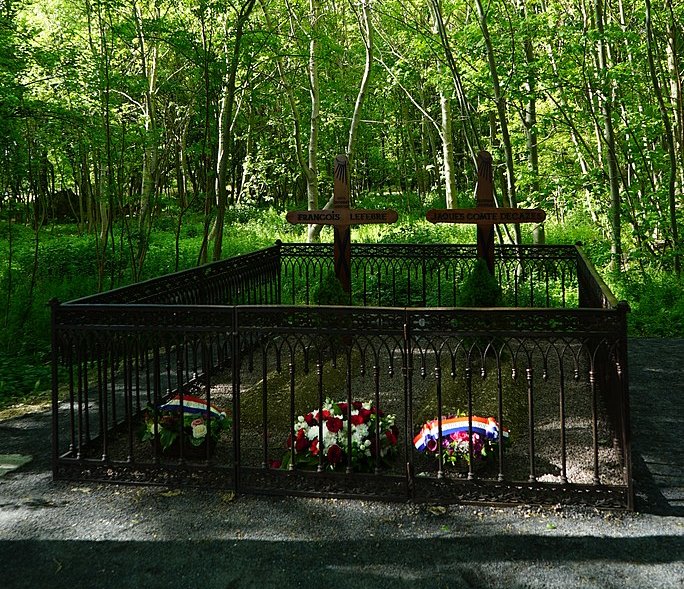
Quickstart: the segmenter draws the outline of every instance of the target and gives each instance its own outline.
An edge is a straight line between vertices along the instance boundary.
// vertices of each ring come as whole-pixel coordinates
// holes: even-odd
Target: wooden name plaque
[[[293,211],[287,213],[286,220],[292,224],[310,224],[329,225],[333,226],[334,236],[334,266],[336,275],[344,290],[349,293],[351,289],[351,242],[350,225],[392,223],[398,220],[397,212],[390,209],[377,210],[369,209],[350,209],[350,192],[348,159],[346,155],[342,154],[336,157],[334,167],[334,196],[332,209]]]
[[[286,220],[292,224],[314,224],[337,225],[376,224],[383,223],[393,223],[397,221],[398,215],[396,211],[389,209],[384,210],[360,209],[322,209],[324,210],[300,211],[292,211],[287,213]]]
[[[488,152],[483,151],[478,154],[478,179],[476,191],[477,207],[466,209],[432,209],[426,212],[426,219],[431,223],[477,224],[477,248],[478,256],[484,260],[490,273],[494,275],[494,225],[502,223],[542,223],[546,217],[546,213],[541,209],[500,208],[494,206],[492,157]]]
[[[541,209],[529,209],[486,207],[476,207],[478,208],[460,209],[432,209],[426,212],[426,218],[429,222],[436,223],[490,224],[507,223],[540,223],[544,221],[546,217],[546,213]]]

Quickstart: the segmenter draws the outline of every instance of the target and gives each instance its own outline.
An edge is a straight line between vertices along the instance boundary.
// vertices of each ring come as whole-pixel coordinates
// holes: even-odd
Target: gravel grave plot
[[[682,438],[684,340],[630,340],[630,379],[637,502],[636,513],[614,512],[574,506],[519,506],[503,508],[461,505],[440,506],[421,504],[287,497],[247,496],[213,490],[52,481],[50,469],[50,410],[44,406],[0,417],[0,447],[4,453],[34,456],[32,461],[0,478],[0,563],[3,589],[95,587],[99,589],[193,587],[208,589],[330,586],[340,588],[552,589],[681,589],[684,585],[684,516],[681,507],[684,496],[684,456],[673,441]],[[661,476],[655,469],[665,464],[674,474]],[[661,424],[667,424],[667,436],[656,435]]]
[[[315,363],[306,364],[300,353],[279,363],[271,355],[266,359],[268,460],[280,461],[287,452],[286,442],[290,433],[290,363],[294,367],[295,417],[318,407],[318,376]],[[562,473],[559,365],[545,364],[540,357],[532,356],[534,428],[535,473],[538,481],[560,483]],[[563,362],[565,419],[566,475],[569,482],[591,484],[594,478],[591,390],[585,367],[568,358]],[[503,423],[511,432],[505,448],[503,472],[508,480],[527,481],[530,471],[530,438],[526,365],[515,364],[516,379],[512,378],[513,364],[510,358],[501,359]],[[384,413],[396,415],[396,424],[403,436],[406,423],[401,356],[379,355],[361,370],[359,354],[352,355],[351,388],[353,400],[373,401],[375,396],[374,364],[377,360],[380,406]],[[263,359],[257,353],[253,363],[246,363],[241,373],[241,456],[243,464],[255,466],[263,464]],[[438,366],[434,356],[415,354],[411,386],[413,398],[412,435],[416,434],[424,422],[437,417],[437,383],[434,372]],[[472,392],[473,414],[498,417],[497,364],[490,358],[483,367],[474,362],[472,373]],[[602,484],[623,484],[623,471],[618,453],[612,442],[611,430],[599,395],[597,422],[599,473]],[[143,422],[139,421],[117,435],[110,435],[108,453],[113,460],[126,460],[129,455],[142,462],[155,460],[152,444],[142,442],[138,434]],[[466,411],[468,400],[464,370],[457,365],[455,378],[451,376],[452,362],[441,359],[442,415]],[[323,397],[342,402],[347,397],[346,360],[340,356],[335,367],[330,359],[323,365]],[[231,373],[213,375],[211,393],[212,404],[226,409],[232,406]],[[212,460],[216,464],[229,467],[233,462],[230,436],[222,436]],[[428,476],[437,476],[437,460],[431,457],[414,452],[415,472]],[[473,466],[476,473],[482,479],[497,479],[499,458]],[[389,472],[402,473],[406,458],[405,444],[400,440],[395,469],[390,466]],[[464,473],[445,465],[445,476],[464,477]],[[91,411],[97,411],[97,402],[90,403]],[[95,457],[100,450],[97,446],[89,455]],[[577,368],[580,378],[569,377]],[[133,431],[132,445],[127,435]]]
[[[268,357],[265,372],[258,356],[249,371],[246,366],[241,372],[241,448],[243,464],[260,465],[263,461],[263,377],[266,372],[268,460],[280,460],[287,452],[286,442],[290,433],[290,363],[294,366],[295,418],[318,407],[318,374],[314,363],[310,363],[307,371],[301,354],[282,361],[278,371],[274,357]],[[576,372],[574,362],[566,361],[563,367],[566,377],[564,383],[566,461],[566,475],[569,482],[592,484],[594,477],[591,389],[589,385],[586,366],[579,366],[580,379],[568,378]],[[543,380],[544,367],[541,358],[534,358],[531,365],[535,377],[533,386],[535,470],[539,481],[561,483],[561,433],[558,366],[546,365],[547,378]],[[529,475],[530,451],[527,384],[524,370],[517,369],[518,377],[512,380],[510,361],[504,359],[501,364],[503,387],[503,415],[510,433],[510,443],[506,445],[504,473],[509,480],[526,481]],[[386,355],[377,357],[380,406],[384,413],[396,415],[396,424],[403,435],[405,425],[404,380],[401,371],[401,358]],[[414,356],[412,435],[416,434],[424,422],[437,417],[437,402],[434,358],[422,358]],[[623,470],[618,452],[613,444],[610,426],[599,397],[597,421],[598,454],[600,481],[605,484],[624,484]],[[473,414],[498,417],[497,366],[487,361],[484,380],[478,366],[472,382]],[[468,408],[465,381],[462,373],[451,379],[450,364],[443,360],[441,368],[444,376],[442,380],[443,414]],[[339,358],[335,368],[330,360],[323,366],[323,397],[343,402],[347,397],[345,358]],[[352,400],[374,401],[375,391],[373,363],[368,361],[362,376],[358,354],[352,357]],[[211,392],[212,402],[222,407],[230,407],[232,403],[231,375],[215,376]],[[429,475],[437,475],[437,461],[432,457],[414,453],[416,471]],[[476,467],[478,477],[496,479],[499,465],[494,461]],[[400,439],[396,470],[400,474],[406,461],[404,446]],[[445,467],[447,476],[464,477],[464,473]],[[217,452],[217,458],[230,459],[225,447]]]

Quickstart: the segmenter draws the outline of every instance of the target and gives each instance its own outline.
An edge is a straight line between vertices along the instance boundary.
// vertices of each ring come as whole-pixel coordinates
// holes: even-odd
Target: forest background
[[[509,206],[542,207],[549,214],[544,228],[503,227],[498,237],[505,242],[542,240],[571,244],[580,239],[616,293],[631,303],[630,335],[683,336],[684,306],[681,277],[684,165],[683,28],[684,2],[678,0],[518,0],[0,0],[0,405],[38,398],[49,386],[49,299],[66,300],[273,244],[273,240],[331,240],[330,232],[285,226],[286,209],[323,207],[331,196],[333,157],[340,152],[350,155],[355,206],[393,207],[401,213],[397,226],[355,229],[354,241],[473,242],[474,229],[428,226],[423,215],[429,207],[473,206],[476,152],[485,148],[493,153],[497,202]]]

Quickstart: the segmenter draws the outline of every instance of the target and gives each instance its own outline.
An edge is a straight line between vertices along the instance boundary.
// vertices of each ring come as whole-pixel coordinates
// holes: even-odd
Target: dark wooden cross
[[[351,290],[351,248],[350,225],[366,224],[393,223],[397,221],[398,215],[394,210],[350,209],[350,191],[348,157],[342,154],[335,157],[334,172],[334,185],[333,208],[329,209],[300,211],[291,211],[286,216],[287,221],[292,224],[315,224],[332,225],[334,232],[334,261],[335,273],[343,288],[348,294]]]
[[[493,181],[492,158],[488,152],[482,150],[478,156],[478,179],[476,191],[477,208],[463,209],[432,209],[426,212],[427,221],[434,223],[454,223],[477,224],[477,257],[484,259],[491,274],[494,274],[494,225],[500,223],[541,223],[546,219],[546,213],[541,209],[526,209],[495,207],[493,195]]]

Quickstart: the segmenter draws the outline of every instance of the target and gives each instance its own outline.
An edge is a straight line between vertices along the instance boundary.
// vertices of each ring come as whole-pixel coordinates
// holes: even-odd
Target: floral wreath
[[[350,456],[352,469],[359,471],[371,471],[378,461],[384,466],[396,455],[399,431],[395,424],[395,416],[385,414],[370,402],[352,401],[350,412],[348,403],[343,401],[336,402],[326,399],[321,412],[317,409],[297,417],[293,426],[294,436],[294,447],[292,433],[285,444],[289,450],[281,462],[271,463],[275,467],[286,468],[293,464],[312,467],[322,464],[325,469],[334,470],[346,466]],[[349,446],[349,423],[351,423],[351,450]]]
[[[204,399],[188,395],[178,395],[157,408],[148,406],[145,412],[142,441],[158,441],[163,452],[168,450],[179,437],[182,431],[184,441],[185,439],[193,446],[200,447],[208,438],[215,442],[224,430],[230,427],[231,420],[227,412],[207,403]]]
[[[506,442],[509,437],[509,430],[504,427],[503,432],[494,417],[467,416],[463,415],[452,415],[441,418],[441,452],[439,446],[440,419],[434,419],[425,423],[418,434],[414,438],[414,445],[417,450],[437,457],[442,456],[444,463],[449,463],[454,465],[463,464],[470,464],[471,454],[474,461],[485,460],[492,456],[501,438]]]

